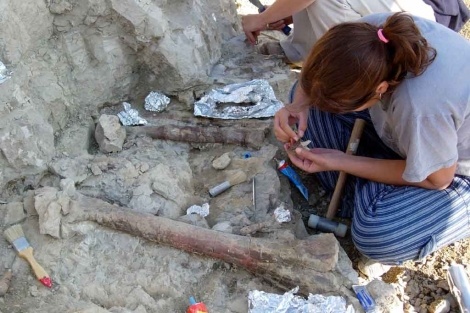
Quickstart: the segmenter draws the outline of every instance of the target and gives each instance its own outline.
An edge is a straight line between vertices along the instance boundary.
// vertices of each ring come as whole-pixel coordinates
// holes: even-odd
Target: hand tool
[[[242,171],[238,171],[231,177],[222,183],[210,189],[209,192],[212,197],[214,197],[220,194],[231,187],[246,181],[247,177],[245,173]]]
[[[38,264],[33,255],[33,249],[28,242],[25,237],[21,225],[16,224],[10,227],[4,231],[4,235],[7,240],[13,245],[19,256],[27,261],[30,265],[38,280],[44,285],[49,288],[53,287],[52,286],[52,282],[49,276],[43,268]]]
[[[190,297],[190,307],[188,308],[187,313],[208,313],[207,307],[206,307],[204,303],[200,302],[199,303],[193,298],[195,297]]]
[[[334,233],[336,236],[343,237],[346,235],[347,229],[347,225],[328,220],[328,219],[312,214],[311,214],[308,221],[308,226],[311,228],[324,232]]]
[[[332,220],[335,216],[337,212],[340,205],[343,192],[348,174],[345,172],[341,171],[339,175],[338,180],[336,184],[335,189],[330,202],[326,216],[327,220]],[[361,119],[356,119],[350,138],[347,149],[346,154],[351,155],[355,155],[358,147],[363,130],[365,126],[365,121]]]
[[[266,9],[264,5],[258,0],[249,0],[250,2],[251,3],[258,8],[259,13],[261,13]],[[290,27],[286,25],[282,30],[285,35],[289,35],[291,31],[291,29]]]
[[[300,177],[288,164],[285,160],[281,160],[273,159],[276,161],[278,170],[283,174],[294,184],[304,197],[308,202],[309,195],[308,197],[308,190],[302,182]]]

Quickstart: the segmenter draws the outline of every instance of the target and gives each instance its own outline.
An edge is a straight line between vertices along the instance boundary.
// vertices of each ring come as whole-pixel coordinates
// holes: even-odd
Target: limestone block
[[[393,286],[386,283],[377,279],[372,280],[366,287],[372,297],[375,301],[378,309],[381,312],[388,313],[397,312],[395,313],[403,312],[403,304],[398,298],[395,290]]]
[[[230,163],[231,162],[230,153],[226,153],[221,156],[213,161],[212,164],[213,168],[220,170],[222,170],[226,168]]]
[[[60,238],[61,205],[57,202],[57,196],[58,190],[54,188],[50,187],[44,187],[36,191],[35,204],[36,211],[38,212],[39,218],[39,229],[41,234],[48,234],[56,238]]]
[[[66,196],[70,197],[74,197],[74,196],[76,192],[75,184],[74,180],[70,178],[65,178],[67,179],[62,179],[60,182],[60,187]]]
[[[30,111],[17,111],[15,117],[11,116],[6,119],[0,119],[0,188],[5,184],[12,180],[25,175],[32,175],[40,173],[47,169],[47,164],[50,160],[54,152],[54,140],[52,127],[38,112]]]
[[[27,217],[24,211],[24,207],[22,202],[11,202],[6,205],[6,212],[5,219],[3,224],[6,225],[12,225],[20,222]]]
[[[125,128],[121,125],[118,117],[110,115],[102,115],[99,119],[96,129],[95,133],[95,137],[100,147],[100,152],[107,153],[118,152],[122,150],[122,146],[126,137],[126,133]]]

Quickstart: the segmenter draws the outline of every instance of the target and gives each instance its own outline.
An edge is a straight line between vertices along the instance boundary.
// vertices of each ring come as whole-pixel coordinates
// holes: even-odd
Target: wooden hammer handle
[[[341,171],[338,180],[336,184],[335,189],[330,202],[326,216],[327,219],[332,220],[335,216],[338,210],[341,203],[341,200],[348,174],[345,172]],[[365,120],[360,119],[356,119],[354,125],[350,138],[347,149],[346,154],[355,155],[359,145],[360,139],[366,123]]]

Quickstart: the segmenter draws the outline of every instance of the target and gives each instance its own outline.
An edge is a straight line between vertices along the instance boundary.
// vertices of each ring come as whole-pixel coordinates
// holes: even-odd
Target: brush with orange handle
[[[46,287],[51,288],[52,286],[52,282],[50,277],[42,267],[38,264],[33,255],[33,249],[25,237],[22,229],[21,225],[14,225],[5,230],[4,233],[5,238],[13,245],[19,256],[27,261],[30,265],[34,273],[39,281]]]

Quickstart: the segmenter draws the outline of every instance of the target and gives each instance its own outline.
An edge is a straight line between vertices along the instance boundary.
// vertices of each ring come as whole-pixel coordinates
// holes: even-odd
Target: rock
[[[84,154],[71,158],[62,158],[51,161],[50,168],[51,172],[63,178],[68,178],[72,179],[76,183],[81,183],[88,177],[89,173],[88,164],[89,166],[92,156]]]
[[[233,228],[230,222],[228,221],[224,221],[218,223],[212,227],[212,230],[228,233],[233,233]]]
[[[380,312],[389,313],[394,313],[403,312],[403,305],[400,301],[396,295],[395,289],[390,285],[378,279],[373,279],[366,287],[369,292],[374,299],[378,308]]]
[[[18,106],[24,108],[21,110],[17,110],[13,116],[12,114],[5,116],[0,114],[0,169],[1,173],[0,178],[0,190],[10,181],[18,178],[24,175],[32,175],[41,173],[47,169],[47,164],[51,159],[54,153],[54,141],[53,130],[51,126],[47,121],[39,112],[40,108],[34,108],[27,98],[7,100],[1,96],[3,89],[8,93],[8,89],[3,86],[0,92],[0,103],[6,103],[10,101],[16,102]],[[1,17],[2,13],[0,13],[0,29],[4,29],[2,26]],[[24,102],[28,104],[25,108],[18,101]],[[0,46],[2,46],[2,39],[0,39]],[[6,35],[3,32],[2,37]],[[20,92],[15,95],[19,96]]]
[[[429,305],[428,309],[430,313],[447,313],[449,312],[451,308],[451,304],[450,303],[447,299],[442,298],[437,300],[436,300]]]
[[[392,283],[399,283],[400,279],[399,278],[405,273],[405,269],[400,267],[393,267],[383,275],[382,276],[382,280],[387,283],[391,284]]]
[[[24,207],[22,202],[11,202],[6,205],[6,213],[5,218],[3,224],[6,226],[12,225],[18,223],[22,221],[26,218],[26,215],[24,211]]]
[[[358,273],[353,269],[351,260],[350,260],[345,251],[341,246],[339,246],[339,250],[337,268],[336,266],[337,271],[341,273],[341,274],[352,282],[352,284],[357,284],[359,283],[358,278]]]
[[[101,152],[106,153],[110,153],[122,151],[122,147],[126,137],[126,133],[125,128],[121,125],[118,117],[110,115],[101,115],[95,131],[95,138],[99,145]]]
[[[93,175],[98,176],[102,174],[102,170],[100,168],[97,164],[92,164],[90,168],[93,174]]]
[[[221,156],[213,161],[212,164],[213,168],[216,169],[221,170],[225,169],[230,163],[231,161],[230,154],[228,153],[226,153]]]
[[[380,277],[391,269],[391,266],[383,264],[375,260],[362,256],[359,262],[358,263],[358,269],[365,275],[371,279]]]
[[[69,156],[76,156],[82,154],[87,154],[92,144],[92,139],[94,135],[95,129],[95,123],[91,117],[87,117],[82,120],[77,121],[77,124],[74,124],[70,127],[68,127],[61,132],[56,146],[56,151],[62,151],[64,155]]]
[[[31,296],[36,297],[37,297],[41,294],[39,294],[37,286],[31,286],[29,289]]]
[[[445,299],[449,302],[452,309],[456,309],[458,307],[458,303],[454,296],[450,293],[448,293],[444,296],[442,297]]]
[[[55,0],[55,2],[53,1],[50,5],[49,9],[51,13],[56,14],[62,14],[68,11],[70,11],[72,10],[72,6],[68,1],[64,0]]]
[[[39,217],[39,230],[41,234],[48,234],[56,238],[60,238],[60,229],[62,214],[62,207],[58,199],[59,194],[57,189],[50,187],[46,187],[36,190],[35,203],[35,208],[38,213]],[[68,202],[63,199],[61,201],[65,206],[65,202],[67,206],[64,211],[68,212]]]
[[[25,210],[28,217],[31,216],[37,216],[38,214],[34,206],[34,195],[35,197],[34,191],[30,190],[23,200],[23,202],[24,210]]]
[[[67,179],[62,179],[60,182],[60,187],[66,196],[70,197],[74,197],[76,192],[75,183],[72,179],[66,178]]]
[[[190,214],[188,215],[184,215],[178,218],[177,220],[185,223],[194,225],[195,226],[202,227],[208,229],[210,228],[205,218],[201,216],[198,214]]]
[[[142,162],[139,169],[141,169],[139,170],[143,173],[147,172],[150,168],[149,164],[145,162]]]
[[[437,287],[447,291],[449,291],[449,286],[447,281],[445,280],[440,280],[436,285]]]
[[[416,298],[420,293],[419,283],[414,280],[410,280],[407,284],[405,291],[409,296],[411,298]]]

